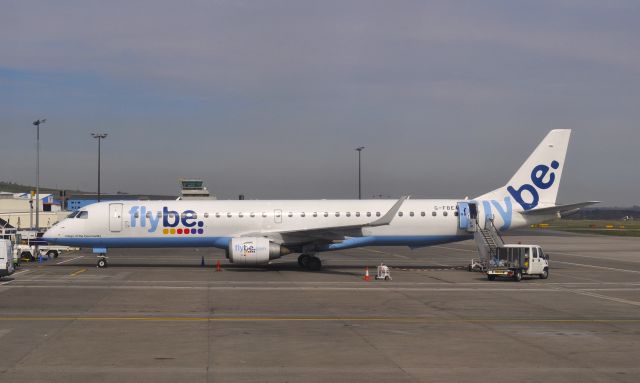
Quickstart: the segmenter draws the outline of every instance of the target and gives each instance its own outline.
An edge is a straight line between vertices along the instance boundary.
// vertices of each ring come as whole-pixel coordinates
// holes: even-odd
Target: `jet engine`
[[[229,244],[226,255],[230,262],[239,265],[253,265],[264,264],[273,259],[279,258],[283,255],[290,253],[287,248],[279,244],[272,242],[268,238],[254,237],[242,237],[240,238],[232,238]]]

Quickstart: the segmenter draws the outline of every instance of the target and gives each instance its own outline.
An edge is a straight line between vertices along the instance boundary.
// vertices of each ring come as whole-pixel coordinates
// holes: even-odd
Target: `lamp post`
[[[39,207],[40,203],[39,188],[39,149],[40,145],[39,141],[40,133],[39,134],[40,129],[40,125],[45,123],[47,119],[39,119],[33,122],[33,125],[37,127],[36,144],[36,202],[35,200],[36,206],[36,223],[35,227],[37,232],[39,229]]]
[[[108,134],[104,133],[91,133],[92,137],[97,139],[98,141],[98,202],[102,201],[101,200],[101,140],[106,138]]]
[[[362,199],[361,176],[361,156],[362,150],[366,148],[362,146],[355,149],[358,153],[358,199]]]

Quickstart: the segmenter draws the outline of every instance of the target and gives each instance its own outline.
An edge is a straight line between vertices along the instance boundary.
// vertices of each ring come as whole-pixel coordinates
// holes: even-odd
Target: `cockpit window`
[[[76,218],[81,219],[88,219],[88,212],[86,211],[80,211]]]
[[[74,218],[78,215],[79,211],[75,211],[73,212],[66,217],[68,218]]]

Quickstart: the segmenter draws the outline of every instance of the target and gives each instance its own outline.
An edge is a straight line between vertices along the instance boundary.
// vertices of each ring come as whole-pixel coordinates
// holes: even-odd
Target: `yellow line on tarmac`
[[[147,317],[91,316],[16,316],[14,317],[0,317],[0,321],[68,321],[72,320],[79,321],[133,321],[166,322],[290,322],[294,321],[305,322],[332,322],[336,321],[357,322],[394,322],[436,324],[514,323],[533,323],[542,324],[546,323],[567,324],[612,323],[640,323],[640,319],[617,319],[605,318],[583,319],[525,319],[491,318],[448,319],[444,318],[410,317],[177,317],[155,317],[151,316]]]
[[[73,273],[69,274],[69,276],[76,276],[82,273],[87,271],[87,269],[85,268],[83,269],[81,269]]]

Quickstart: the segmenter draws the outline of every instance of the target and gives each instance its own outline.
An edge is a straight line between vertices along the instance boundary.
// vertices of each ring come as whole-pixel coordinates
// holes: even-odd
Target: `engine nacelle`
[[[264,264],[273,259],[281,258],[281,256],[290,253],[287,249],[280,245],[272,242],[268,238],[254,237],[244,237],[242,238],[232,238],[227,249],[227,257],[231,263],[242,265],[253,265]]]

